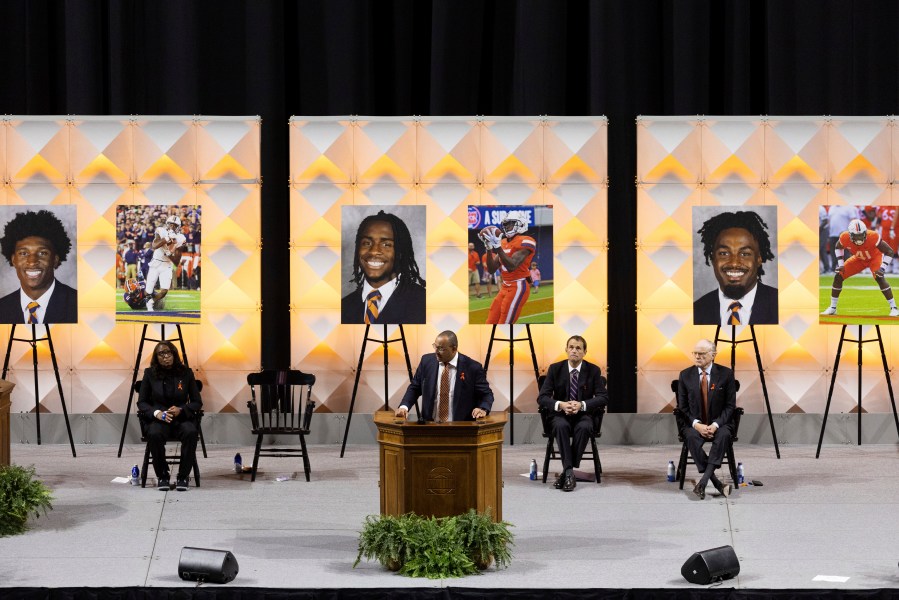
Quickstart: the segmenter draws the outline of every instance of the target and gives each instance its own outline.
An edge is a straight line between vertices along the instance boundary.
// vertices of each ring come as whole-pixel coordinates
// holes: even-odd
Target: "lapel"
[[[462,385],[464,381],[461,377],[463,370],[464,361],[463,360],[463,356],[459,353],[459,359],[457,362],[455,376],[456,380],[453,389],[453,407],[458,406],[458,400],[460,396]]]

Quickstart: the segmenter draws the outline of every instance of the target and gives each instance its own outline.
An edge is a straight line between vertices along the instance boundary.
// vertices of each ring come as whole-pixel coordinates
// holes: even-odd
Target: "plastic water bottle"
[[[237,453],[234,458],[234,471],[239,474],[242,473],[242,459],[240,453]]]
[[[140,473],[138,465],[135,464],[131,470],[131,480],[130,482],[132,486],[136,486],[140,485]]]
[[[738,485],[742,485],[745,481],[744,468],[742,462],[738,462],[737,471],[737,476],[738,482],[737,480]]]
[[[535,459],[532,459],[530,465],[529,476],[530,480],[536,480],[537,478],[537,464]]]
[[[676,471],[675,466],[672,459],[668,464],[667,469],[667,482],[674,482],[676,478]]]

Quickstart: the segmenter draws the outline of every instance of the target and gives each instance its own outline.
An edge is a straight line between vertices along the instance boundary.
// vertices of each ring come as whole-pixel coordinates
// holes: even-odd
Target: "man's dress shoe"
[[[563,485],[561,489],[565,492],[573,491],[576,486],[576,481],[575,477],[572,472],[571,474],[566,475]]]
[[[697,483],[693,488],[693,492],[700,500],[704,500],[705,496],[705,487],[701,483]]]
[[[716,489],[723,497],[728,498],[730,495],[733,487],[729,484],[725,484],[722,482],[714,486]]]
[[[564,479],[565,477],[564,471],[558,475],[553,484],[554,488],[558,489],[562,487],[564,483]]]

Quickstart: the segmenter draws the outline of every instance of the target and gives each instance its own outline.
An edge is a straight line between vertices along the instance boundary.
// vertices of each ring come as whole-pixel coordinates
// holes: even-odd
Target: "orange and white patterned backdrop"
[[[589,342],[587,358],[605,367],[607,320],[607,123],[604,117],[293,117],[290,124],[292,366],[317,375],[314,393],[324,412],[347,412],[366,326],[340,324],[340,225],[341,205],[425,205],[427,212],[427,325],[404,326],[413,370],[440,330],[451,329],[458,333],[461,352],[484,362],[490,337],[491,326],[468,324],[467,205],[553,205],[555,228],[555,324],[531,326],[539,368],[564,358],[563,347],[568,335],[583,334]],[[371,412],[384,405],[383,347],[370,342],[366,348],[355,412]],[[515,343],[515,411],[536,412],[536,385],[527,341]],[[488,375],[496,399],[495,410],[509,408],[509,343],[497,342],[493,347]],[[396,407],[408,383],[401,343],[389,345],[389,405]],[[369,336],[382,338],[384,326],[374,326]],[[497,336],[509,338],[508,326],[499,326]],[[397,338],[398,327],[388,326],[388,337]],[[515,326],[515,338],[525,335],[525,326]]]
[[[260,124],[257,117],[157,116],[8,116],[0,120],[0,204],[15,205],[69,204],[77,207],[77,241],[79,317],[78,325],[52,325],[51,332],[69,413],[125,412],[142,326],[115,323],[116,206],[120,204],[198,204],[203,208],[202,319],[199,326],[182,326],[189,361],[204,382],[204,404],[207,412],[234,412],[245,399],[246,373],[260,369]],[[34,387],[30,344],[17,342],[11,348],[9,380],[16,382],[11,411],[34,411]],[[42,411],[62,412],[47,344],[41,342],[39,356],[39,390]],[[160,326],[149,326],[148,337],[160,338]],[[27,327],[16,327],[16,337],[31,337]],[[165,336],[174,338],[175,326],[168,326]],[[1,328],[7,341],[11,325]],[[149,362],[149,351],[145,348],[143,366]]]
[[[669,385],[679,371],[692,363],[689,353],[698,337],[714,338],[715,326],[692,326],[691,208],[695,206],[773,206],[777,207],[780,324],[755,327],[773,413],[823,413],[841,327],[818,325],[819,297],[818,212],[820,205],[890,205],[899,203],[895,182],[899,172],[899,126],[894,117],[642,117],[638,118],[637,196],[638,204],[637,263],[638,267],[638,412],[659,413],[674,401]],[[863,409],[867,412],[891,411],[878,344],[864,344]],[[766,411],[752,343],[738,345],[736,369],[742,385],[737,402],[749,412]],[[856,344],[846,344],[831,404],[832,413],[855,410],[857,395]],[[899,359],[899,330],[881,326],[889,364]],[[730,344],[719,343],[719,363],[730,363]],[[847,331],[854,339],[859,329],[851,325]],[[864,328],[865,339],[875,336],[873,329]],[[748,339],[748,327],[736,337]]]

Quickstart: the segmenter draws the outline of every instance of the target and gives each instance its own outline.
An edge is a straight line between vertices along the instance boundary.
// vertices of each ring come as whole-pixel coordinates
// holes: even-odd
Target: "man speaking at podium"
[[[419,397],[424,397],[420,418],[441,423],[451,421],[468,421],[486,416],[491,409],[494,399],[482,365],[468,357],[457,352],[458,340],[454,332],[447,330],[438,335],[433,345],[435,353],[423,356],[411,382],[395,414],[399,417],[406,418],[408,412]]]

